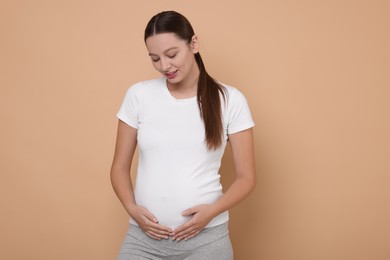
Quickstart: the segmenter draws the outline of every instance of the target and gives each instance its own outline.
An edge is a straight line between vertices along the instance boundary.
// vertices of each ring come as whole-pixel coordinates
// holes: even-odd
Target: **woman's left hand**
[[[212,212],[212,206],[207,204],[201,204],[194,207],[188,209],[182,212],[182,216],[192,216],[187,222],[173,230],[172,235],[172,239],[177,241],[190,239],[202,231],[205,226],[212,220],[214,216]]]

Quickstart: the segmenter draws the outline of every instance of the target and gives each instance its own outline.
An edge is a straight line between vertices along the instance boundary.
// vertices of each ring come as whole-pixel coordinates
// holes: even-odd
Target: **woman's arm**
[[[255,155],[254,157],[253,129],[251,128],[240,132],[236,133],[229,136],[229,140],[232,151],[235,168],[235,172],[236,176],[235,180],[223,196],[214,205],[214,209],[216,216],[224,211],[229,209],[236,205],[249,195],[251,191],[255,188],[256,182]]]
[[[158,221],[146,208],[136,205],[134,196],[133,187],[130,175],[130,171],[133,158],[137,144],[137,129],[131,127],[119,119],[117,134],[117,138],[114,157],[110,174],[112,186],[117,196],[127,212],[138,224],[145,233],[156,239],[167,238],[171,230],[168,228],[158,224]]]
[[[131,206],[135,205],[135,201],[134,197],[132,181],[131,182],[130,172],[132,161],[135,151],[137,144],[137,129],[131,127],[125,124],[123,121],[119,120],[118,123],[117,136],[114,156],[110,174],[112,186],[117,196],[127,212],[130,216]]]
[[[187,222],[173,231],[174,233],[173,237],[177,240],[188,239],[194,236],[200,232],[214,217],[236,205],[249,195],[254,188],[256,183],[256,175],[254,154],[253,133],[253,129],[251,128],[228,136],[232,151],[235,168],[235,172],[236,176],[235,180],[229,188],[220,199],[213,204],[209,205],[204,204],[193,207],[183,212],[185,216],[193,215],[193,217]]]

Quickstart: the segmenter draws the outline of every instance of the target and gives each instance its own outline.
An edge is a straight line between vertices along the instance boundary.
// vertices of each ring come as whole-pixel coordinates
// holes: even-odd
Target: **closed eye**
[[[166,56],[171,59],[175,57],[177,55],[177,51],[176,53],[169,55]],[[161,59],[159,58],[151,58],[152,60],[152,62],[157,62]]]
[[[172,55],[168,55],[169,58],[174,58],[175,57],[177,53],[176,53]]]

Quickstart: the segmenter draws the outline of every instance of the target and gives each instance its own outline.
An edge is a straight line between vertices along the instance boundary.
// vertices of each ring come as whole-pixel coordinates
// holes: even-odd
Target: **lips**
[[[165,73],[165,75],[168,79],[172,79],[175,78],[178,71],[177,69],[176,71],[168,73]]]

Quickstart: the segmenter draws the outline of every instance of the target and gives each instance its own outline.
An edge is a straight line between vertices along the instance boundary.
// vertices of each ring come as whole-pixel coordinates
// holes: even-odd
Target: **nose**
[[[161,59],[161,69],[165,72],[169,71],[169,70],[171,67],[170,61],[166,59]]]

